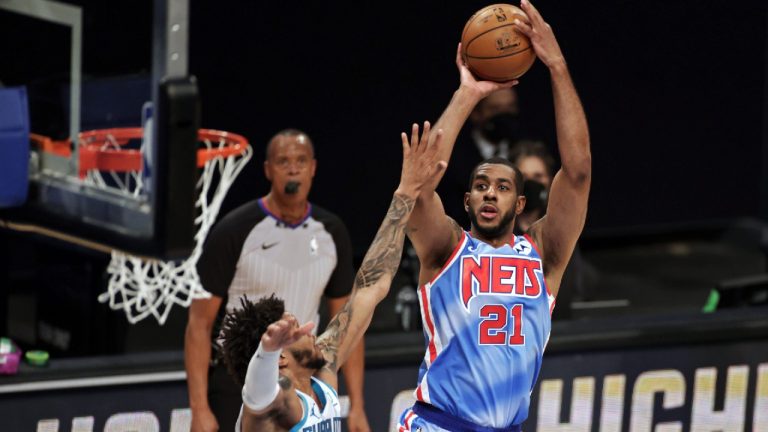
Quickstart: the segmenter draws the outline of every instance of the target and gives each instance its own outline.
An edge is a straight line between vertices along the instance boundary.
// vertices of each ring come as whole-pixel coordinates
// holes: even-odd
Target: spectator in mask
[[[541,218],[546,212],[548,193],[555,168],[555,160],[542,141],[523,140],[517,143],[513,151],[509,156],[509,160],[519,168],[524,178],[524,194],[526,198],[526,205],[522,213],[517,217],[515,231],[521,233],[527,231],[531,224]]]
[[[472,126],[471,137],[475,144],[474,148],[484,160],[495,156],[508,159],[514,144],[524,136],[519,120],[519,113],[517,93],[513,87],[496,91],[480,102],[470,115],[469,119]]]
[[[546,214],[548,196],[556,165],[555,159],[542,141],[524,140],[517,142],[508,159],[517,166],[524,178],[523,194],[526,198],[526,204],[522,213],[516,217],[514,232],[517,236],[527,232],[531,225]],[[576,298],[586,298],[586,292],[584,272],[585,266],[578,243],[563,275],[560,291],[557,298],[557,305],[553,313],[553,320],[572,318],[570,303]]]

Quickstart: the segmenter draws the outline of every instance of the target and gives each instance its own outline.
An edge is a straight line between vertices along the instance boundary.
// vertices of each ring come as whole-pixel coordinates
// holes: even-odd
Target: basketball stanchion
[[[183,260],[169,261],[134,255],[123,251],[112,250],[110,263],[107,269],[109,279],[107,291],[99,295],[99,302],[108,303],[113,310],[123,310],[129,322],[136,323],[150,316],[154,317],[160,324],[164,324],[173,305],[189,306],[194,299],[211,297],[209,293],[202,288],[196,268],[206,238],[215,221],[227,192],[252,155],[252,148],[242,135],[217,130],[201,129],[198,133],[197,166],[200,172],[196,187],[199,195],[195,205],[196,210],[194,247],[190,256]],[[147,194],[144,165],[145,144],[142,138],[143,130],[139,128],[115,128],[82,132],[78,140],[79,164],[79,175],[83,182],[93,187],[135,197]],[[32,139],[42,150],[67,147],[67,143],[56,145],[46,138],[33,135]]]

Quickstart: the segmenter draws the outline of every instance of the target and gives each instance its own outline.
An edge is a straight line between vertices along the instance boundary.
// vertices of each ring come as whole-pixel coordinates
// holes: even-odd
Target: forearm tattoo
[[[340,312],[332,319],[318,343],[328,362],[325,367],[335,373],[338,369],[338,348],[345,337],[354,312],[352,304],[355,297],[360,291],[372,287],[384,278],[388,278],[386,282],[389,283],[396,272],[400,262],[405,235],[405,227],[408,217],[415,206],[415,199],[401,195],[395,194],[385,218],[367,252],[355,279],[351,296]]]
[[[360,289],[369,287],[377,282],[386,274],[394,275],[400,261],[405,235],[405,218],[414,209],[415,199],[395,195],[390,205],[387,215],[370,247],[356,276],[353,289]]]

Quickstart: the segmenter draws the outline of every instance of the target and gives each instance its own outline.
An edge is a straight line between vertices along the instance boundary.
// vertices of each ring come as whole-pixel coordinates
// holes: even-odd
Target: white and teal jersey
[[[341,410],[338,395],[335,389],[319,379],[312,377],[312,388],[323,406],[322,409],[318,406],[313,397],[297,390],[295,390],[302,401],[303,407],[303,415],[300,422],[290,429],[290,432],[341,432]]]
[[[303,412],[302,419],[290,429],[290,432],[341,432],[341,409],[337,391],[324,382],[312,376],[311,386],[313,391],[320,401],[322,405],[322,410],[318,405],[312,396],[297,390],[296,391],[302,403]],[[242,408],[236,424],[235,432],[241,432],[241,424]]]

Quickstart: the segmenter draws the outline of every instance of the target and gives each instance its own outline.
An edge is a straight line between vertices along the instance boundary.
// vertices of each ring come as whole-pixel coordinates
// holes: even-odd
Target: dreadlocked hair
[[[250,360],[256,351],[262,336],[266,331],[269,325],[281,319],[285,310],[284,301],[273,294],[269,297],[265,297],[254,303],[244,295],[240,299],[241,307],[227,314],[224,318],[222,327],[223,345],[222,357],[227,367],[229,373],[241,387],[244,383],[245,377]]]

